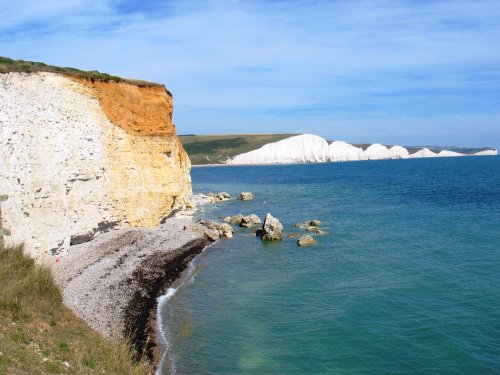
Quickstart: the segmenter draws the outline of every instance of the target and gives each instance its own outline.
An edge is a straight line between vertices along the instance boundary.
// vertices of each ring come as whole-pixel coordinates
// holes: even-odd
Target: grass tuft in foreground
[[[134,363],[131,346],[126,342],[109,342],[95,332],[69,310],[62,305],[62,298],[49,269],[36,265],[32,259],[24,255],[22,246],[0,248],[0,374],[150,374],[152,369],[144,362]]]

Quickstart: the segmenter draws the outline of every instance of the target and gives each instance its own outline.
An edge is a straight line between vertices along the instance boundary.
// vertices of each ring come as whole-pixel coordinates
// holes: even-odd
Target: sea
[[[486,156],[292,165],[199,167],[192,169],[193,191],[197,193],[228,191],[233,197],[246,190],[255,193],[254,201],[233,200],[201,207],[197,218],[219,220],[228,215],[254,213],[263,218],[269,212],[283,223],[286,234],[282,241],[264,242],[253,235],[253,230],[235,227],[234,239],[223,239],[208,248],[194,260],[182,281],[163,298],[159,311],[160,323],[166,339],[167,351],[159,373],[172,374],[500,374],[500,157]],[[313,219],[321,220],[324,234],[316,237],[315,246],[297,247],[296,239],[286,237],[290,233],[306,234],[293,224]]]

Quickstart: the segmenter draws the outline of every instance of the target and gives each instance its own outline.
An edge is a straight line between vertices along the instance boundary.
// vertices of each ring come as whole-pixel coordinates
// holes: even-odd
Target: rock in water
[[[244,216],[241,214],[237,214],[237,215],[225,217],[223,220],[224,222],[232,224],[241,224],[241,222]]]
[[[223,237],[232,238],[233,236],[233,229],[229,224],[225,223],[220,223],[212,221],[205,222],[205,226],[210,229],[216,230],[218,231],[220,236]]]
[[[309,226],[305,228],[306,230],[307,231],[312,232],[316,232],[320,229],[318,227],[314,226]]]
[[[240,192],[239,199],[242,200],[252,200],[254,199],[254,195],[250,192],[242,192],[241,194]]]
[[[231,198],[229,193],[225,192],[221,192],[216,194],[210,192],[207,196],[209,197],[210,201],[210,203],[215,203],[228,200]]]
[[[297,242],[297,245],[301,247],[306,246],[312,245],[316,242],[315,241],[310,235],[302,235]]]
[[[321,221],[316,219],[314,219],[310,221],[309,224],[311,226],[315,226],[317,227],[321,225]]]
[[[261,221],[259,217],[257,215],[253,214],[245,216],[241,219],[240,226],[248,228],[255,227],[261,225]]]
[[[228,200],[231,198],[230,194],[226,192],[221,192],[217,194],[217,198],[221,201]]]
[[[262,240],[271,241],[278,240],[282,240],[283,226],[278,219],[274,217],[268,212],[265,218],[264,223],[262,228],[263,232],[262,236]]]

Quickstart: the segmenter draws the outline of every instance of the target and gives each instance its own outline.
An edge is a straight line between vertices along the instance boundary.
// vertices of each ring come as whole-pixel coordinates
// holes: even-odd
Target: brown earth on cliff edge
[[[116,82],[90,81],[84,78],[78,78],[71,76],[67,77],[90,88],[99,100],[101,107],[110,121],[128,132],[149,136],[176,136],[175,126],[172,124],[173,106],[173,100],[164,87],[159,86],[153,87],[141,87],[131,84],[123,82]]]

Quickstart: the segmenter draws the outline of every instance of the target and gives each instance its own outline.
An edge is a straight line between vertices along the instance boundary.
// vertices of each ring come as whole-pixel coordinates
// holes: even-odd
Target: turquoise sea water
[[[252,191],[257,199],[247,202],[235,200],[206,207],[199,217],[215,219],[239,213],[256,213],[262,218],[268,211],[282,221],[288,233],[301,231],[292,224],[308,219],[319,218],[328,234],[317,238],[317,246],[298,248],[294,239],[265,244],[251,235],[252,231],[237,228],[234,239],[218,241],[195,260],[190,276],[162,308],[162,323],[169,340],[169,358],[162,372],[184,374],[500,374],[500,157],[477,157],[472,158],[449,158],[274,166],[193,168],[192,173],[194,192],[225,191],[235,195],[242,191]]]

